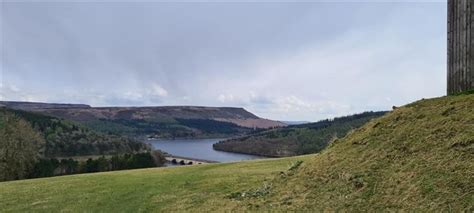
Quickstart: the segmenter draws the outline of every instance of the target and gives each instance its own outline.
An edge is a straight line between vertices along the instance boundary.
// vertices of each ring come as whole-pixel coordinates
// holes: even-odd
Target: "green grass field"
[[[172,210],[177,211],[231,210],[239,206],[242,201],[226,198],[229,194],[258,188],[263,184],[281,171],[286,171],[295,161],[308,159],[312,156],[297,157],[265,160],[260,160],[237,163],[214,164],[167,168],[146,169],[110,172],[16,181],[0,183],[0,210],[10,212],[42,211],[46,212],[57,211],[81,212],[86,211],[103,212],[166,211]]]
[[[163,211],[214,212],[237,211],[310,211],[339,210],[357,212],[413,211],[418,212],[474,212],[474,95],[459,95],[419,101],[396,109],[382,117],[375,119],[344,137],[335,141],[318,155],[224,164],[215,164],[173,168],[137,170],[61,177],[0,183],[0,211],[58,211],[81,212],[85,211],[102,212]]]

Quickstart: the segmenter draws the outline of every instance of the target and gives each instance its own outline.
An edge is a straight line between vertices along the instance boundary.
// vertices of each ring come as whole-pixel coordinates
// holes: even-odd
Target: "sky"
[[[375,1],[274,2],[167,2],[145,1],[138,2],[122,1],[55,1],[49,2],[33,1],[2,1],[0,17],[0,99],[6,101],[28,101],[90,104],[94,106],[143,106],[188,105],[242,107],[261,117],[278,120],[313,121],[367,111],[386,110],[424,98],[443,96],[446,92],[446,1],[401,1],[379,2]]]

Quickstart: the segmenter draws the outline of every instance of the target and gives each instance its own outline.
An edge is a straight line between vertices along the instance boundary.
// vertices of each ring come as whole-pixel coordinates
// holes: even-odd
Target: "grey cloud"
[[[27,96],[45,101],[78,102],[95,105],[222,105],[245,106],[262,116],[278,119],[315,120],[331,116],[371,109],[384,109],[423,97],[442,95],[445,49],[445,3],[216,3],[100,2],[52,3],[4,2],[1,13],[2,33],[2,52],[3,82],[21,89],[22,95],[2,87],[3,99],[23,99]],[[430,82],[420,84],[421,78]]]

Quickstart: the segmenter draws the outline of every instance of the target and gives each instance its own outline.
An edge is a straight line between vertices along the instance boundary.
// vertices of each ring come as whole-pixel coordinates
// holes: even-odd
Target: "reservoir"
[[[246,160],[259,159],[266,158],[264,157],[252,155],[233,153],[213,150],[212,145],[224,139],[162,139],[147,140],[147,143],[150,143],[155,149],[159,149],[172,155],[197,159],[208,160],[212,161],[225,162],[232,162]]]

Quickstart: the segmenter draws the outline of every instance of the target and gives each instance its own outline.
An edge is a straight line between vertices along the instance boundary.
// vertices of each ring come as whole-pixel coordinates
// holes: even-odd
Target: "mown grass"
[[[239,207],[241,201],[227,198],[230,194],[238,192],[261,187],[265,181],[271,181],[271,178],[280,172],[285,171],[295,162],[309,158],[309,156],[301,156],[301,157],[243,162],[239,163],[215,164],[168,168],[145,169],[69,176],[17,181],[0,183],[0,210],[8,212],[19,212],[40,211],[49,212],[64,211],[81,212],[85,211],[100,212],[171,211],[218,211],[235,209]]]

